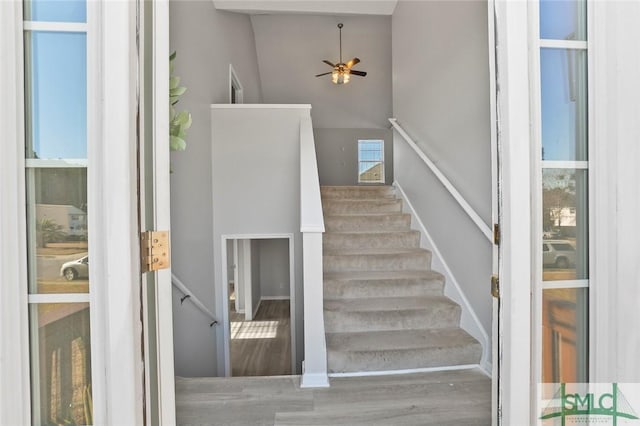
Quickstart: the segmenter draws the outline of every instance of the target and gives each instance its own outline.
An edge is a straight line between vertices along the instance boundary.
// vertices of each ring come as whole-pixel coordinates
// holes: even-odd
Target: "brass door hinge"
[[[491,276],[491,293],[494,298],[498,298],[500,297],[500,293],[499,276],[495,274]]]
[[[142,273],[169,268],[170,262],[169,231],[145,231],[141,233],[141,269]]]
[[[494,244],[496,245],[500,245],[501,237],[500,225],[498,224],[494,224],[493,231]]]

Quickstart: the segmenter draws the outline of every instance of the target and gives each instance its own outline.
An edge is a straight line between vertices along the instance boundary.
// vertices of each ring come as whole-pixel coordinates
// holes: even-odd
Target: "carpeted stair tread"
[[[325,311],[368,312],[376,311],[379,312],[409,310],[422,310],[431,311],[436,309],[449,308],[455,309],[459,306],[450,299],[444,296],[425,296],[423,297],[396,297],[374,298],[338,299],[325,299],[324,304]]]
[[[322,202],[324,214],[328,215],[343,214],[351,214],[394,213],[401,213],[402,207],[401,200],[390,198],[386,199],[362,199],[358,200],[352,199],[347,200],[339,199],[324,199]]]
[[[329,350],[352,351],[394,350],[441,347],[452,347],[479,344],[475,339],[462,329],[456,327],[451,328],[392,331],[381,331],[338,333],[327,333],[327,346]]]
[[[325,281],[330,280],[377,280],[400,279],[416,279],[439,280],[444,281],[444,276],[439,272],[432,270],[405,270],[403,271],[359,271],[329,272],[325,273],[324,276]]]
[[[422,248],[361,248],[357,249],[327,249],[323,252],[325,256],[340,256],[363,255],[391,255],[402,254],[425,253],[430,253],[430,251]]]

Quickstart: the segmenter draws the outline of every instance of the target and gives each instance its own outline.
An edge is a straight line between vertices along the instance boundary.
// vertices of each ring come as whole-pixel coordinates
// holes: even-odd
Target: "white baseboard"
[[[302,388],[326,388],[330,387],[328,376],[325,374],[311,374],[307,373],[302,375],[300,386]]]
[[[433,269],[441,273],[445,276],[445,295],[451,298],[461,306],[462,313],[459,326],[480,342],[483,350],[480,364],[480,368],[486,371],[491,371],[491,362],[489,362],[492,344],[478,317],[469,302],[452,272],[431,236],[424,225],[400,184],[395,180],[393,186],[397,189],[399,194],[403,201],[403,208],[406,212],[411,214],[412,220],[412,224],[416,225],[421,234],[421,246],[428,249],[432,252],[432,262],[434,265]]]
[[[263,296],[262,295],[261,300],[269,301],[267,300],[290,300],[290,296]]]
[[[430,367],[410,369],[395,370],[375,371],[354,372],[340,373],[330,373],[328,376],[332,378],[347,377],[362,377],[375,376],[398,375],[421,373],[425,373],[447,371],[467,370],[472,369],[481,369],[481,366],[477,364],[470,364],[466,365],[449,366],[435,367]]]
[[[300,388],[325,388],[330,387],[329,379],[326,372],[322,373],[305,373],[305,362],[303,359],[302,364],[302,369],[303,373],[301,377]]]

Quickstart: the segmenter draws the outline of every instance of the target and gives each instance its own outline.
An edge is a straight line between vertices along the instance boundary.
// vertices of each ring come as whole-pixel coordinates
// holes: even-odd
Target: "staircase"
[[[402,201],[396,198],[391,186],[323,186],[321,190],[326,231],[323,238],[324,298],[324,312],[329,373],[344,373],[399,370],[475,364],[479,364],[482,351],[481,344],[459,327],[461,307],[443,295],[444,277],[431,269],[431,253],[419,247],[420,233],[410,229],[411,215],[402,212]]]

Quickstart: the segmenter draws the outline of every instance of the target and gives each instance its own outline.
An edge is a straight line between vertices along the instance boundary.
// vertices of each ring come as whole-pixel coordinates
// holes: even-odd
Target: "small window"
[[[358,140],[358,183],[385,183],[384,160],[384,140]]]

